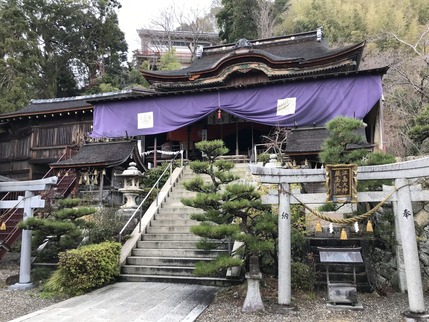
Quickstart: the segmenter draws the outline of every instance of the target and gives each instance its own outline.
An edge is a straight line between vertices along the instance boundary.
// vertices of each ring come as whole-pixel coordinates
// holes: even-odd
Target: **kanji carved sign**
[[[338,165],[326,165],[326,176],[327,198],[327,202],[357,202],[357,164],[340,164]]]

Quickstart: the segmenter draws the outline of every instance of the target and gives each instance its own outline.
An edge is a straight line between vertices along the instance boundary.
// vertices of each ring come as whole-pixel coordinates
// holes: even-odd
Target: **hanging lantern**
[[[218,109],[217,117],[219,121],[220,119],[221,121],[222,116],[221,113],[221,109]]]
[[[7,227],[6,226],[5,222],[2,222],[1,226],[0,227],[1,232],[2,231],[6,230]]]
[[[104,168],[102,171],[102,175],[106,175],[106,170]]]
[[[315,229],[316,232],[322,232],[322,228],[319,220],[316,224]]]
[[[342,228],[341,234],[340,236],[340,240],[346,240],[348,239],[346,230],[344,229],[346,228]]]
[[[373,233],[373,228],[371,220],[368,220],[366,227],[366,232],[369,233]]]

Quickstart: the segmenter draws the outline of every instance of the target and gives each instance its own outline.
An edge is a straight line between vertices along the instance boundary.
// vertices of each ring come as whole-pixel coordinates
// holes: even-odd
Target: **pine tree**
[[[194,161],[189,165],[195,173],[208,175],[210,180],[207,184],[201,176],[186,182],[185,186],[188,190],[198,192],[195,198],[181,199],[185,205],[202,209],[203,213],[193,215],[192,218],[200,221],[200,225],[192,227],[192,232],[203,238],[196,247],[208,250],[216,248],[219,244],[210,241],[214,239],[223,241],[230,244],[235,240],[243,242],[244,246],[236,252],[244,257],[244,264],[251,255],[258,255],[275,253],[276,218],[271,213],[268,207],[262,204],[260,196],[253,185],[231,182],[238,178],[229,172],[235,165],[231,162],[217,159],[229,151],[221,140],[197,142],[196,146],[206,157],[208,161]],[[215,275],[224,272],[225,268],[243,265],[243,260],[231,253],[227,255],[219,256],[215,261],[207,263],[203,262],[198,263],[194,274],[199,275]]]
[[[367,142],[365,138],[357,132],[358,129],[364,126],[363,121],[352,118],[340,116],[329,121],[325,125],[325,126],[329,132],[329,137],[322,143],[322,150],[319,155],[321,162],[334,164],[345,163],[361,163],[362,159],[370,152],[365,149],[352,149],[352,144],[359,145]]]
[[[85,230],[90,228],[94,225],[89,221],[82,217],[95,213],[97,209],[93,207],[81,207],[81,199],[64,199],[59,201],[59,208],[46,218],[41,218],[33,217],[29,218],[20,224],[20,228],[29,230],[33,230],[33,246],[37,248],[47,242],[42,251],[35,254],[38,260],[44,262],[57,262],[59,253],[69,249],[74,249],[82,243]]]

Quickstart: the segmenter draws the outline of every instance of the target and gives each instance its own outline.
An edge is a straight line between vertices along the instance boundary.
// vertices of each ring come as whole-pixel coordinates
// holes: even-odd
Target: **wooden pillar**
[[[157,166],[157,138],[155,135],[154,140],[154,160],[153,158],[154,166],[152,167],[156,168]]]
[[[104,182],[104,173],[103,175],[104,169],[100,171],[99,186],[99,204],[102,205],[103,196]]]
[[[290,203],[290,187],[288,183],[283,183],[279,185],[280,190],[279,197],[278,231],[278,304],[291,305],[291,236]]]
[[[236,138],[235,142],[236,148],[236,152],[235,150],[236,155],[239,155],[239,141],[238,126],[238,121],[235,122]]]

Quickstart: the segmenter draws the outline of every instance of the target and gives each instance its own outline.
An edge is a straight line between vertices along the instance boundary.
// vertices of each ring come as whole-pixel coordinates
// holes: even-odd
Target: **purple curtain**
[[[94,103],[94,118],[93,137],[116,137],[146,135],[168,132],[195,122],[218,109],[243,119],[258,123],[275,126],[314,126],[322,126],[329,120],[337,116],[347,116],[362,119],[371,110],[382,95],[381,75],[366,75],[341,78],[271,85],[230,90],[220,90],[216,92],[158,97],[152,96],[134,100],[110,102]]]

